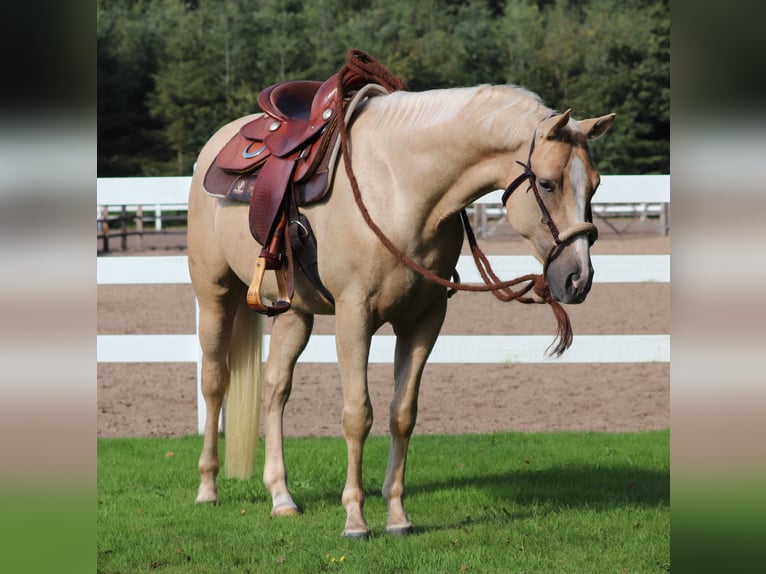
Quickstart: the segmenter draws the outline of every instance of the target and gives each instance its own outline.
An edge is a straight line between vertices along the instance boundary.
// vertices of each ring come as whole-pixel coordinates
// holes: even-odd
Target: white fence
[[[575,337],[572,347],[559,359],[551,359],[544,354],[551,341],[551,336],[440,336],[429,360],[433,363],[621,363],[670,362],[670,334],[651,335],[580,335]],[[172,335],[97,335],[97,361],[103,363],[126,362],[192,362],[197,364],[198,380],[198,421],[200,433],[204,426],[204,411],[199,378],[201,356],[196,334],[176,334]],[[98,207],[108,206],[185,206],[190,177],[168,178],[117,178],[99,179],[97,183]],[[97,259],[97,281],[99,285],[160,284],[189,284],[186,256],[160,257],[102,257]],[[593,201],[601,205],[666,205],[670,202],[669,176],[602,176],[602,186]],[[593,265],[598,271],[594,280],[603,283],[670,282],[670,257],[666,255],[622,255],[618,256],[593,256]],[[490,256],[490,261],[500,277],[513,277],[540,270],[540,264],[531,256]],[[300,358],[301,363],[337,363],[334,335],[314,335]],[[370,363],[393,363],[395,341],[393,336],[375,335],[370,354]],[[481,279],[470,256],[461,256],[457,268],[465,283],[479,283]],[[498,204],[501,191],[484,196],[477,204]],[[264,358],[268,352],[269,339],[266,335],[264,342]]]
[[[97,226],[107,252],[110,239],[120,238],[124,250],[127,236],[150,234],[144,227],[144,222],[153,222],[155,232],[163,231],[163,221],[169,211],[186,212],[190,177],[146,177],[142,178],[100,178],[97,184]],[[659,221],[658,227],[664,234],[668,232],[669,175],[646,175],[642,176],[603,176],[601,186],[593,201],[593,213],[614,231],[619,232],[606,217],[618,216],[637,217],[656,216]],[[498,190],[479,199],[475,204],[475,232],[480,238],[492,230],[488,220],[500,218],[503,213],[501,202],[502,190]],[[107,221],[119,220],[121,229],[109,231]],[[136,221],[136,231],[128,231],[127,224],[130,219]]]

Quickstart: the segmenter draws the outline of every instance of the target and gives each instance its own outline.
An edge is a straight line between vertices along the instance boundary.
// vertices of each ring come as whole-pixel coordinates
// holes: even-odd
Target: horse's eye
[[[554,188],[554,183],[550,180],[544,179],[540,179],[538,182],[539,186],[542,191],[549,192],[553,192]]]

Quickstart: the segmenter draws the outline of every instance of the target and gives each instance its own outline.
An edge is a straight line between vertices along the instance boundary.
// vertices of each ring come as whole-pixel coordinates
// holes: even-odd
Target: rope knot
[[[547,282],[542,275],[537,275],[534,282],[533,287],[533,294],[535,297],[535,303],[548,303],[553,300]]]

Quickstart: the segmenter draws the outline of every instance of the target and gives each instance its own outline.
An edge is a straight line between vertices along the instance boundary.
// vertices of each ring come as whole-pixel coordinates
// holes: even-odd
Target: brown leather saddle
[[[328,192],[337,156],[337,121],[346,121],[338,116],[348,103],[351,95],[370,83],[364,76],[347,69],[325,81],[293,81],[272,85],[259,93],[258,103],[264,113],[243,126],[221,150],[205,175],[204,186],[208,193],[217,197],[250,203],[249,222],[252,235],[263,247],[256,261],[254,274],[247,296],[248,305],[253,309],[271,316],[289,310],[294,289],[293,263],[297,263],[306,276],[330,303],[334,303],[332,296],[322,284],[318,272],[316,258],[316,243],[308,221],[297,208],[322,200]],[[279,297],[273,305],[264,304],[260,294],[263,278],[266,270],[275,270]]]

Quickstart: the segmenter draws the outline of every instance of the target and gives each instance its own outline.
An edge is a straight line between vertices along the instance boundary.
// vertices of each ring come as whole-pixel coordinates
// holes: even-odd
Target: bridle
[[[517,160],[516,163],[524,168],[524,172],[514,179],[505,189],[501,200],[504,207],[512,194],[526,180],[530,181],[526,192],[532,191],[542,214],[542,223],[546,224],[549,229],[554,241],[554,245],[549,252],[543,265],[546,271],[550,262],[555,258],[563,244],[577,235],[586,234],[590,245],[594,244],[598,237],[598,230],[592,221],[592,211],[589,203],[585,216],[586,222],[576,223],[567,228],[563,232],[559,231],[540,193],[537,183],[537,177],[532,168],[532,156],[534,152],[537,133],[537,129],[534,130],[526,164]]]

